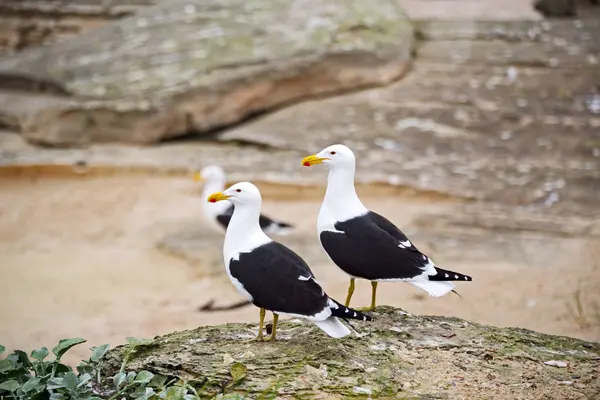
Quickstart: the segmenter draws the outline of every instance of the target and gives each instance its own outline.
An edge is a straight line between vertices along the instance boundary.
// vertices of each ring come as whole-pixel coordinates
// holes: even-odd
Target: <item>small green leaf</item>
[[[233,384],[235,384],[239,382],[244,379],[247,373],[247,369],[245,365],[241,363],[237,362],[232,365],[230,369],[230,373],[233,379]]]
[[[56,377],[51,379],[47,382],[47,389],[55,389],[64,388],[65,386],[63,378],[60,378]]]
[[[34,390],[37,392],[44,388],[44,386],[41,382],[41,378],[35,378],[26,382],[21,386],[21,390],[25,393],[27,393]]]
[[[58,360],[70,349],[75,346],[82,343],[86,342],[86,340],[79,338],[71,338],[69,339],[61,339],[57,345],[52,350]]]
[[[42,348],[34,350],[31,353],[31,357],[41,362],[42,361],[48,356],[49,352],[47,348],[46,347],[42,347]]]
[[[79,375],[87,374],[93,374],[95,370],[93,366],[85,361],[82,361],[77,367],[76,369]]]
[[[163,398],[170,399],[181,399],[186,393],[186,389],[180,386],[171,386],[161,393],[161,396],[164,392],[165,393],[165,397]]]
[[[0,390],[6,390],[4,391],[14,392],[18,389],[20,385],[19,384],[16,380],[11,380],[4,382],[0,383]]]
[[[71,371],[70,371],[64,375],[63,380],[64,385],[66,389],[72,392],[74,392],[76,389],[79,382],[79,381],[76,375]]]
[[[148,388],[143,386],[139,388],[135,392],[131,394],[131,398],[132,397],[139,400],[148,400],[153,396],[156,394],[152,388]]]
[[[138,373],[134,381],[140,383],[149,383],[155,375],[151,373],[151,372],[143,370]]]
[[[108,344],[104,344],[102,345],[97,347],[93,347],[91,348],[92,352],[92,354],[90,358],[91,361],[96,363],[100,361],[102,359],[109,349],[109,345]]]
[[[49,400],[65,400],[66,398],[63,394],[59,393],[54,393],[50,395]]]
[[[4,353],[6,350],[5,346],[1,345],[0,346],[0,355]]]
[[[8,359],[2,359],[4,360],[0,360],[0,373],[5,373],[16,369],[16,365],[15,364],[12,360]]]
[[[63,364],[62,363],[58,363],[56,367],[56,372],[57,374],[61,374],[66,373],[72,371],[71,367]]]
[[[22,367],[28,368],[28,369],[33,367],[29,359],[27,354],[24,351],[20,350],[14,350],[12,354],[11,354],[6,358],[13,361],[17,367],[24,366]]]
[[[129,344],[135,347],[140,346],[147,346],[152,344],[153,343],[153,339],[141,339],[133,337],[127,337],[126,340]]]
[[[83,386],[89,381],[92,379],[91,375],[87,373],[84,374],[78,377],[78,383],[77,388],[79,388]]]
[[[161,375],[156,374],[148,384],[148,386],[155,387],[155,388],[164,387],[168,379],[168,377]]]
[[[137,374],[136,372],[132,371],[131,371],[127,374],[126,379],[127,383],[132,383],[135,378]]]
[[[123,372],[120,372],[113,377],[113,381],[115,385],[115,387],[118,391],[120,385],[124,382],[125,382],[126,376],[127,375]]]
[[[197,400],[197,397],[195,395],[191,394],[188,394],[184,395],[183,399],[186,400]]]

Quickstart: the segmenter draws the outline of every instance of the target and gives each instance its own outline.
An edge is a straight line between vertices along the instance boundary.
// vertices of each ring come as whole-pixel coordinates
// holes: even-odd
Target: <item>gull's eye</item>
[[[237,193],[241,192],[241,189],[236,189],[236,192],[239,192]]]
[[[331,155],[335,155],[337,153],[335,151],[331,151],[330,153]]]

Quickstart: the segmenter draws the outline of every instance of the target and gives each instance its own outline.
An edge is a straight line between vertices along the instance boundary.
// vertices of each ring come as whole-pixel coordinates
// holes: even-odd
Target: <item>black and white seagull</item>
[[[350,283],[345,305],[349,306],[353,292],[356,278],[370,280],[372,287],[372,298],[370,307],[361,309],[367,311],[374,310],[376,303],[377,282],[388,282],[403,281],[427,291],[432,296],[442,296],[453,290],[455,286],[451,281],[472,281],[470,276],[438,268],[429,257],[419,251],[409,239],[392,223],[384,217],[366,208],[358,197],[354,186],[355,164],[355,156],[349,148],[339,143],[328,147],[317,154],[302,159],[302,166],[311,166],[317,164],[325,164],[329,170],[326,192],[318,217],[317,227],[320,241],[324,249],[334,263],[350,276]]]
[[[312,322],[330,336],[337,338],[344,337],[352,332],[338,318],[346,319],[371,320],[370,316],[346,307],[328,296],[315,279],[314,275],[304,260],[287,247],[269,238],[260,227],[259,221],[262,201],[260,192],[256,186],[248,182],[240,182],[221,192],[211,194],[206,200],[212,204],[226,199],[234,205],[233,214],[226,231],[223,249],[224,262],[227,273],[232,283],[241,294],[245,296],[256,306],[260,308],[260,316],[258,340],[275,340],[278,316],[283,315],[305,318]],[[263,327],[266,310],[273,312],[274,317],[271,337],[263,338]]]
[[[204,181],[202,196],[205,199],[212,193],[224,190],[226,180],[226,176],[224,170],[220,166],[210,165],[203,168],[201,171],[194,174],[194,182]],[[234,206],[226,202],[211,204],[213,203],[202,202],[202,207],[205,218],[212,228],[221,231],[227,227],[233,213]],[[261,228],[266,232],[270,234],[281,235],[285,235],[289,233],[293,230],[293,225],[287,223],[274,220],[266,216],[261,214],[259,221]]]

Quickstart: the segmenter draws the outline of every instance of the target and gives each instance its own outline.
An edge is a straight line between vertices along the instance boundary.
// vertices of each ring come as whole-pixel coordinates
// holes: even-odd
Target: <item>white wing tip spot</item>
[[[445,273],[445,278],[449,278],[449,274],[447,273]]]
[[[455,274],[454,278],[455,276],[455,279],[459,279],[459,276]]]
[[[403,248],[407,248],[412,246],[411,242],[408,240],[404,241],[399,241],[398,247]]]
[[[466,280],[468,280],[468,277],[466,276],[463,278]]]
[[[354,317],[358,316],[357,315],[356,311],[355,313],[354,311]]]
[[[311,277],[310,276],[306,277],[305,277],[301,275],[298,278],[298,280],[304,281],[308,281]]]

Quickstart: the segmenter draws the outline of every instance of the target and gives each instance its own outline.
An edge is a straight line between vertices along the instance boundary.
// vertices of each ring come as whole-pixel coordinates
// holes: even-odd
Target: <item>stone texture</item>
[[[358,156],[358,178],[364,182],[383,182],[517,206],[536,207],[547,211],[591,215],[597,212],[597,200],[600,196],[600,75],[598,67],[600,52],[593,40],[583,40],[600,34],[600,22],[564,23],[484,24],[467,27],[460,23],[419,24],[419,34],[426,40],[419,44],[416,59],[410,74],[400,81],[390,86],[324,100],[308,102],[291,107],[221,134],[219,140],[262,144],[273,148],[292,149],[312,153],[330,144],[342,142],[353,148]],[[513,40],[492,40],[494,31]],[[311,170],[305,175],[320,174]]]
[[[52,82],[72,95],[68,103],[41,110],[25,123],[18,122],[23,135],[33,142],[55,145],[78,145],[96,141],[115,141],[148,143],[197,131],[203,132],[238,122],[253,114],[308,97],[388,83],[398,78],[406,69],[413,45],[413,28],[394,0],[366,2],[355,0],[337,0],[325,3],[315,0],[287,1],[279,0],[253,1],[231,0],[178,0],[160,3],[131,17],[104,26],[73,39],[43,48],[33,49],[0,60],[0,77],[30,77],[35,80]],[[52,133],[45,129],[52,125]]]
[[[185,172],[207,162],[215,162],[227,167],[231,181],[250,179],[301,186],[324,185],[324,172],[315,168],[299,168],[299,159],[334,142],[348,143],[359,155],[357,179],[362,184],[378,183],[463,199],[479,199],[542,215],[578,215],[582,218],[596,217],[600,211],[600,75],[596,62],[600,54],[593,39],[598,22],[580,21],[478,23],[469,25],[455,22],[418,22],[419,52],[410,72],[404,79],[387,87],[294,105],[220,134],[210,136],[210,140],[200,134],[181,141],[146,148],[112,145],[96,145],[80,150],[43,150],[23,144],[17,145],[0,140],[0,163],[7,166],[68,165],[82,159],[95,168],[135,169]],[[423,51],[428,43],[477,42],[481,48],[498,43],[540,46],[541,63],[532,66],[526,51],[521,59],[513,57],[511,63],[472,54],[465,60],[456,60],[451,53],[461,50],[451,48],[441,56]],[[13,96],[0,103],[4,109],[23,103],[37,110],[36,105]],[[579,221],[565,227],[560,232],[581,231]],[[567,221],[557,219],[549,229],[554,231]],[[70,98],[60,98],[58,107],[69,104]],[[578,54],[570,55],[568,48],[580,48]],[[477,216],[496,215],[482,209]],[[577,56],[580,62],[561,62]]]
[[[45,45],[66,39],[102,25],[112,20],[131,15],[145,7],[154,4],[158,0],[35,0],[31,1],[11,0],[5,0],[0,3],[0,54],[9,54],[34,46]]]
[[[127,346],[121,346],[110,352],[105,363],[104,377],[118,372],[125,354],[130,354],[125,370],[144,370],[196,383],[201,398],[212,398],[225,390],[233,399],[236,393],[250,398],[309,399],[383,398],[438,399],[484,398],[493,399],[578,399],[593,398],[600,392],[600,382],[597,377],[600,360],[600,344],[513,328],[498,328],[471,323],[457,318],[415,316],[391,307],[378,307],[374,314],[374,321],[367,323],[353,322],[360,335],[336,340],[327,337],[311,323],[296,319],[279,323],[278,341],[257,343],[248,340],[256,336],[257,324],[231,324],[198,328],[154,338],[152,344],[131,355]],[[248,373],[236,385],[228,385],[231,381],[230,369],[234,363],[243,363]],[[560,361],[569,368],[554,368],[552,361]],[[104,389],[112,390],[112,382],[108,381]],[[577,382],[577,391],[573,390],[573,381]]]
[[[451,20],[473,21],[478,20],[510,21],[517,20],[530,20],[539,19],[540,15],[534,10],[529,0],[416,0],[397,0],[399,2],[411,19],[423,19],[440,21]]]

